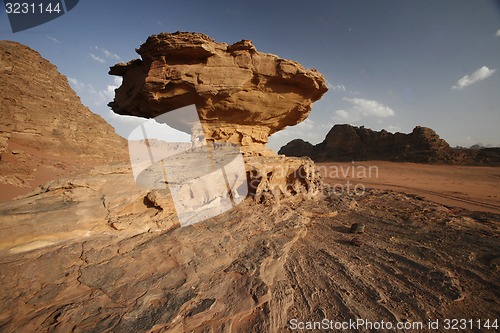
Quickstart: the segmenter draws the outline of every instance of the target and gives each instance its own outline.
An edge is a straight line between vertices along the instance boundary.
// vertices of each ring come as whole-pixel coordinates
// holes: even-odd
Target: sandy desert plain
[[[405,162],[373,161],[358,161],[354,162],[342,162],[316,163],[325,181],[332,186],[338,185],[346,188],[350,188],[361,194],[364,188],[372,188],[398,191],[418,195],[446,206],[453,207],[459,207],[471,210],[488,212],[500,214],[500,168],[493,166],[467,166],[436,164],[425,164]]]

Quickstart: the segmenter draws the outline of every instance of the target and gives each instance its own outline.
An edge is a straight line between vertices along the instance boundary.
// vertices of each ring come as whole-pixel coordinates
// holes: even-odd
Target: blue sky
[[[298,136],[314,144],[322,141],[330,128],[337,123],[347,123],[379,130],[410,132],[416,125],[431,127],[452,145],[469,146],[476,143],[500,145],[500,3],[494,0],[421,0],[367,1],[354,0],[310,1],[173,1],[150,0],[140,1],[108,0],[104,1],[82,0],[75,8],[60,18],[24,32],[12,33],[5,13],[0,14],[0,39],[14,40],[28,45],[57,66],[60,72],[67,76],[84,104],[110,122],[125,138],[138,123],[113,114],[106,105],[113,97],[113,89],[120,83],[107,74],[109,67],[118,62],[137,58],[135,51],[150,35],[162,32],[193,31],[205,33],[218,41],[230,43],[251,38],[258,50],[297,61],[309,68],[317,68],[329,82],[330,90],[321,100],[315,103],[311,114],[305,122],[275,134],[270,138],[270,147],[275,149]]]

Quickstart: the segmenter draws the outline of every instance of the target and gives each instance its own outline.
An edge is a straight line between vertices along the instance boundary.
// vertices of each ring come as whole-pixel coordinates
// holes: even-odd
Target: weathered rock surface
[[[246,40],[230,45],[217,42],[205,35],[198,33],[177,32],[153,35],[137,50],[142,59],[119,64],[111,68],[110,74],[123,77],[123,85],[117,89],[115,99],[110,105],[115,112],[119,114],[152,118],[169,111],[192,104],[196,105],[207,140],[228,142],[241,145],[248,155],[270,154],[264,146],[270,135],[286,127],[297,124],[304,120],[310,112],[312,103],[320,98],[327,90],[326,82],[322,75],[314,69],[308,70],[296,62],[279,58],[278,56],[257,51],[250,40]],[[191,133],[191,129],[178,124],[170,124],[179,129]]]
[[[449,318],[491,319],[498,318],[499,263],[498,216],[454,210],[417,198],[394,192],[375,190],[359,197],[339,196],[328,188],[313,200],[303,200],[294,195],[270,206],[248,200],[226,213],[194,225],[179,228],[168,192],[146,191],[136,187],[129,168],[123,167],[93,169],[90,176],[56,181],[25,197],[0,205],[0,331],[8,332],[294,332],[290,325],[292,319],[319,321],[325,318],[337,321],[363,319],[380,322],[413,322]],[[350,228],[353,221],[366,225],[365,233],[353,240]]]
[[[267,157],[246,157],[245,161],[249,183],[249,192],[257,202],[268,202],[273,203],[278,200],[292,196],[299,196],[310,199],[321,193],[322,187],[321,177],[314,164],[309,158],[299,158],[280,156],[269,156]]]
[[[114,133],[114,129],[101,118],[82,105],[79,98],[69,85],[66,77],[60,74],[55,66],[41,57],[39,53],[19,43],[7,41],[0,41],[0,81],[2,86],[0,90],[0,183],[1,201],[30,191],[37,186],[49,180],[62,176],[90,169],[92,165],[101,164],[127,159],[126,141]]]
[[[305,141],[301,139],[294,139],[279,149],[278,154],[282,155],[298,157],[305,156],[313,156],[314,146],[309,142]]]
[[[403,161],[426,163],[434,163],[438,162],[456,164],[491,164],[500,163],[500,154],[495,148],[485,149],[479,151],[452,149],[445,140],[441,139],[432,129],[418,126],[409,134],[399,133],[391,133],[384,130],[378,132],[367,128],[348,125],[334,125],[323,142],[314,146],[308,142],[299,139],[293,140],[281,148],[278,153],[288,156],[307,156],[318,161],[382,160]]]

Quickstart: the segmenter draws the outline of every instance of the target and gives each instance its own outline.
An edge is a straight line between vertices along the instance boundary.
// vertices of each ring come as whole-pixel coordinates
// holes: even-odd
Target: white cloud
[[[53,37],[47,35],[46,37],[56,43],[60,44],[61,42],[57,39]]]
[[[383,118],[393,116],[395,113],[390,107],[386,106],[381,103],[374,100],[370,100],[359,98],[348,98],[346,97],[342,99],[347,102],[351,103],[351,108],[346,110],[342,109],[334,111],[335,115],[333,119],[337,121],[348,122],[355,122],[360,120],[364,118],[372,117],[376,117]]]
[[[335,90],[340,91],[344,91],[344,92],[346,91],[346,87],[342,84],[338,84],[340,85],[333,86],[332,88],[335,92]]]
[[[279,137],[292,137],[297,138],[295,137],[305,138],[313,136],[316,132],[312,130],[317,126],[315,122],[309,119],[305,119],[304,121],[294,126],[288,127],[286,129],[276,133],[272,136]]]
[[[345,92],[347,90],[345,86],[342,84],[335,85],[331,83],[327,80],[326,79],[326,83],[328,88],[329,89],[333,91],[343,91]]]
[[[496,37],[500,37],[500,29],[498,29],[496,33]]]
[[[305,119],[304,121],[300,123],[296,126],[297,128],[309,130],[314,128],[315,124],[315,122],[309,119]]]
[[[101,63],[105,63],[106,61],[104,59],[97,56],[91,53],[89,53],[89,54],[93,60],[94,60]]]
[[[395,132],[399,132],[401,131],[401,127],[392,125],[390,125],[386,127],[387,131],[394,133]]]
[[[120,60],[120,57],[118,55],[111,52],[103,48],[102,50],[104,55],[105,55],[106,58],[110,58],[113,59]]]
[[[148,119],[134,116],[126,116],[117,114],[111,110],[109,108],[108,111],[108,117],[111,119],[127,124],[133,124],[137,126],[148,121]]]
[[[121,60],[120,56],[104,48],[99,48],[98,46],[94,46],[90,48],[93,50],[93,53],[89,53],[89,54],[92,58],[94,60],[101,63],[106,63],[106,59],[119,60]],[[102,53],[102,55],[98,55],[98,53]]]
[[[122,83],[122,77],[114,77],[113,82],[107,85],[104,89],[98,90],[91,84],[86,84],[82,82],[75,78],[69,77],[68,76],[68,80],[73,89],[77,91],[80,97],[85,96],[91,100],[94,105],[99,107],[104,106],[108,103],[113,100],[115,95],[115,91]]]
[[[456,85],[452,86],[452,89],[456,90],[460,90],[466,87],[475,83],[483,80],[491,76],[497,70],[495,69],[491,69],[486,66],[483,66],[475,71],[471,74],[470,75],[466,75],[457,81]]]
[[[75,78],[68,77],[68,80],[70,84],[75,90],[79,90],[80,91],[84,89],[85,89],[86,86],[85,83],[84,83],[80,81]]]
[[[342,121],[342,122],[351,120],[354,121],[358,121],[359,119],[359,117],[352,117],[355,115],[349,115],[351,114],[347,111],[342,109],[340,110],[336,110],[334,119],[337,120]],[[355,118],[357,119],[354,119]]]
[[[108,85],[105,90],[99,92],[100,97],[108,102],[114,99],[115,95],[115,89],[117,89],[122,83],[122,78],[120,77],[114,77],[114,80],[113,84]]]

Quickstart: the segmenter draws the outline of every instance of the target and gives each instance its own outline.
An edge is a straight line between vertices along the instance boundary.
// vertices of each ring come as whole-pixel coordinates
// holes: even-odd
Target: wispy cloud
[[[68,76],[68,80],[71,86],[76,90],[80,91],[86,88],[86,87],[85,83],[82,82],[75,78],[69,77]]]
[[[333,91],[346,91],[346,87],[342,84],[335,85],[330,82],[327,79],[326,82],[328,89],[332,90]]]
[[[93,54],[94,53],[89,53],[89,54],[93,60],[94,60],[101,63],[105,63],[106,61],[102,58]]]
[[[118,55],[111,52],[103,48],[102,51],[106,58],[117,59],[115,60],[120,60],[120,57]]]
[[[347,90],[345,86],[343,84],[339,84],[339,85],[332,86],[331,89],[335,91],[341,91],[345,92]]]
[[[120,56],[104,48],[101,48],[97,46],[93,46],[92,48],[91,46],[92,53],[89,53],[93,60],[94,60],[101,63],[107,63],[106,59],[117,60],[121,60]]]
[[[326,83],[329,90],[332,91],[342,93],[344,93],[355,96],[355,95],[359,95],[359,92],[348,89],[344,84],[333,84],[327,80],[326,79]]]
[[[57,39],[51,36],[47,35],[46,37],[56,43],[60,44],[61,42]]]
[[[115,95],[115,89],[117,89],[122,83],[122,78],[120,77],[114,77],[114,81],[113,84],[107,85],[106,89],[103,90],[99,92],[99,95],[101,99],[104,103],[106,103],[114,99]]]
[[[101,107],[105,105],[114,99],[115,94],[115,90],[122,84],[122,77],[114,77],[113,82],[109,84],[103,89],[97,89],[91,84],[87,84],[75,78],[69,77],[68,76],[68,80],[73,89],[78,92],[79,96],[86,96],[90,98],[95,106]]]
[[[496,37],[500,37],[500,29],[498,29],[496,33]]]
[[[475,71],[471,74],[470,75],[466,75],[460,79],[458,80],[456,84],[452,86],[452,89],[456,90],[460,90],[466,87],[475,83],[486,79],[492,75],[497,70],[495,69],[491,69],[486,66],[483,66]]]
[[[345,97],[343,100],[350,103],[351,107],[347,109],[342,109],[334,111],[334,115],[333,119],[336,121],[349,122],[355,122],[365,118],[372,117],[383,118],[393,116],[395,113],[391,108],[379,102],[374,100],[370,100],[359,98],[349,98]]]
[[[315,122],[309,119],[305,119],[304,121],[292,127],[288,127],[284,130],[273,134],[274,137],[279,138],[285,137],[302,138],[309,138],[314,136],[315,132],[313,129],[317,126]]]
[[[393,125],[388,125],[386,128],[386,130],[393,133],[395,132],[399,132],[401,131],[401,127]]]

